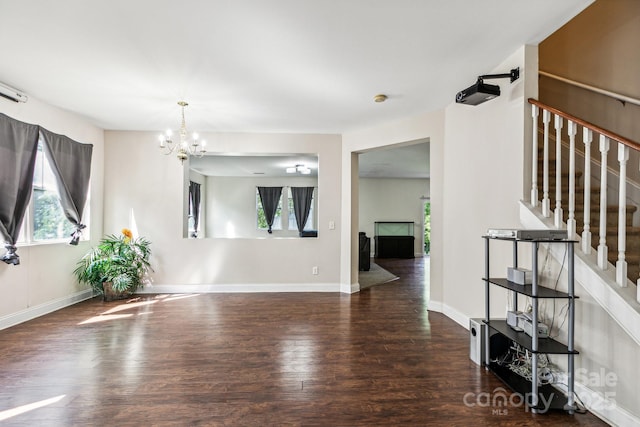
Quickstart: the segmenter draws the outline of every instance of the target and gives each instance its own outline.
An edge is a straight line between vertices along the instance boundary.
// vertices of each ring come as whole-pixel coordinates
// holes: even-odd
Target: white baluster
[[[616,280],[617,284],[623,287],[627,287],[627,263],[625,259],[626,243],[626,186],[627,164],[629,157],[629,148],[622,143],[618,143],[618,160],[620,164],[619,177],[619,198],[618,203],[619,207],[618,218],[618,259],[616,263]]]
[[[537,180],[538,170],[538,121],[539,111],[538,106],[532,104],[533,131],[532,146],[532,177],[531,200],[531,205],[535,208],[538,204],[538,190],[537,186],[538,184]]]
[[[567,121],[567,131],[569,138],[570,147],[569,148],[569,182],[568,205],[568,210],[567,231],[569,239],[574,239],[576,232],[575,207],[575,138],[577,131],[577,127],[575,123],[569,120]]]
[[[590,229],[590,216],[591,208],[590,204],[591,200],[591,184],[590,180],[591,168],[591,162],[590,158],[591,154],[591,144],[593,137],[592,130],[583,127],[583,137],[585,158],[584,169],[584,212],[583,210],[584,218],[583,217],[584,223],[582,235],[582,251],[586,254],[590,254],[592,250],[591,241],[592,235]]]
[[[554,212],[554,224],[556,228],[561,228],[563,221],[563,212],[561,203],[562,195],[562,179],[561,156],[561,130],[563,126],[563,121],[562,117],[556,114],[554,118],[554,124],[556,132],[556,168],[555,172],[556,176],[555,183],[556,181],[556,206]]]
[[[609,139],[602,135],[600,135],[601,169],[601,175],[600,182],[601,186],[600,195],[599,241],[597,257],[598,266],[605,271],[608,267],[608,249],[606,243],[606,230],[607,224],[606,220],[607,210],[607,155],[609,148]]]
[[[543,175],[543,188],[542,211],[544,217],[550,217],[551,213],[549,194],[549,132],[550,112],[546,110],[543,110]]]

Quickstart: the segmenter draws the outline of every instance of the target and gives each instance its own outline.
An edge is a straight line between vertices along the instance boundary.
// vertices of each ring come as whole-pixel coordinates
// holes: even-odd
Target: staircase
[[[633,216],[638,208],[627,201],[627,165],[630,150],[640,151],[640,144],[625,138],[534,100],[530,99],[532,106],[533,136],[531,204],[533,208],[540,209],[543,217],[552,219],[556,228],[567,228],[570,238],[581,239],[581,251],[586,255],[596,253],[597,268],[601,270],[615,269],[615,281],[620,288],[635,286],[640,276],[640,227],[633,227]],[[613,173],[608,166],[608,156],[617,154],[618,168]],[[597,159],[592,159],[591,144],[596,144],[600,154]],[[636,301],[640,301],[640,295],[635,288]],[[556,176],[556,170],[560,170],[560,175]],[[585,187],[588,193],[585,197]],[[556,194],[557,186],[560,191]]]
[[[626,205],[626,247],[625,256],[627,263],[627,277],[635,284],[640,277],[640,228],[632,225],[634,214],[638,208],[632,205]],[[608,262],[615,266],[618,256],[617,246],[618,242],[618,214],[619,204],[608,204],[606,218],[606,244],[608,248]],[[600,188],[591,186],[590,191],[590,230],[592,234],[592,240],[591,245],[593,249],[597,249],[599,242],[600,220]],[[577,235],[581,235],[584,225],[584,195],[583,172],[577,171],[575,177],[575,211],[576,231]],[[563,219],[565,228],[569,217],[567,203],[569,199],[569,181],[568,164],[563,164],[561,195],[563,203]],[[549,155],[549,196],[551,210],[555,210],[556,185],[555,174],[556,161],[555,156]],[[543,148],[538,146],[538,194],[543,196]],[[542,140],[542,130],[539,130],[540,140]]]

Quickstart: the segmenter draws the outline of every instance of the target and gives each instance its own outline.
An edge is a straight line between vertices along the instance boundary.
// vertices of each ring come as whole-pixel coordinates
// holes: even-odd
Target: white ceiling
[[[241,177],[289,177],[293,176],[312,177],[318,177],[318,156],[307,154],[250,155],[252,154],[238,155],[209,154],[201,158],[193,157],[190,158],[190,168],[206,176]],[[303,165],[311,169],[311,173],[307,175],[291,174],[286,174],[286,168],[291,167],[295,167],[297,165]]]
[[[424,142],[405,146],[388,148],[382,148],[359,154],[358,160],[359,164],[359,176],[365,178],[430,178],[430,146],[428,142]]]
[[[456,92],[473,83],[478,75],[488,72],[523,44],[537,44],[592,1],[588,0],[446,0],[134,0],[89,1],[85,0],[0,0],[1,81],[22,90],[32,97],[85,116],[100,128],[126,130],[161,130],[178,125],[178,100],[188,100],[187,125],[194,131],[341,133],[440,108],[452,102]],[[375,104],[372,97],[380,92],[388,95],[388,102]]]
[[[306,154],[236,154],[230,155],[210,153],[200,158],[190,157],[190,168],[206,176],[239,177],[281,177],[302,176],[317,177],[319,170],[319,160],[316,155]],[[359,176],[365,178],[430,178],[429,157],[429,142],[423,142],[405,146],[379,149],[359,154]],[[304,165],[312,170],[309,175],[287,174],[285,169],[299,164]]]

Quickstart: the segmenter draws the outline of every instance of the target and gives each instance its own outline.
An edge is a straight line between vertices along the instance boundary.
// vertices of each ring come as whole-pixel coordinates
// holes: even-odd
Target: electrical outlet
[[[312,269],[312,274],[314,275],[318,275],[318,266],[313,266]]]

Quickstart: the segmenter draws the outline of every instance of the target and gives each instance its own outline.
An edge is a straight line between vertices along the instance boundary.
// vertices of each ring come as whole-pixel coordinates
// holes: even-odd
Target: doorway
[[[429,233],[425,234],[425,201],[429,202],[430,188],[429,172],[430,168],[430,151],[428,138],[404,143],[374,148],[361,152],[354,152],[356,165],[353,169],[357,171],[352,177],[352,197],[358,201],[354,205],[358,213],[357,229],[353,231],[370,238],[370,266],[375,269],[376,222],[384,221],[395,222],[407,222],[414,225],[411,233],[415,240],[412,250],[413,256],[423,258],[425,253],[425,236],[429,239],[426,244],[430,245],[430,220],[428,224]],[[362,290],[365,276],[371,273],[358,270],[358,281]],[[415,269],[421,269],[426,258],[415,263]],[[363,256],[358,246],[358,260]]]

